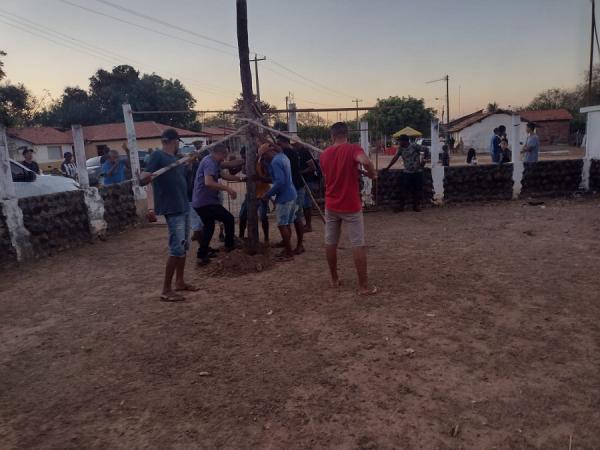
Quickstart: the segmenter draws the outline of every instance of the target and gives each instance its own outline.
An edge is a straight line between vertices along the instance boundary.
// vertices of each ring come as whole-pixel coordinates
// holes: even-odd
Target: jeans
[[[413,209],[419,209],[423,194],[423,172],[416,172],[410,173],[404,172],[401,176],[401,192],[399,208],[402,210],[408,197],[412,197]]]
[[[180,257],[184,257],[189,247],[189,237],[190,225],[189,214],[188,212],[180,214],[170,214],[165,216],[169,234],[169,256]]]
[[[296,220],[297,200],[293,200],[283,203],[276,203],[276,210],[277,222],[278,226],[285,226],[293,224]]]
[[[219,221],[224,224],[225,236],[225,247],[229,249],[234,248],[235,243],[234,239],[235,227],[235,217],[221,205],[208,205],[195,209],[204,224],[202,240],[198,252],[198,257],[207,257],[209,246],[214,233],[215,225],[215,221]]]

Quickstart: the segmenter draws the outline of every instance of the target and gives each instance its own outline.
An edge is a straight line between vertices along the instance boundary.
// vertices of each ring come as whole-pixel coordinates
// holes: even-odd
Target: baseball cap
[[[34,150],[31,148],[23,148],[22,153],[23,156],[28,153],[30,153],[28,152],[34,153]]]
[[[164,130],[162,134],[161,135],[161,141],[163,142],[176,141],[180,140],[180,136],[176,130],[172,128],[167,128],[169,129]]]

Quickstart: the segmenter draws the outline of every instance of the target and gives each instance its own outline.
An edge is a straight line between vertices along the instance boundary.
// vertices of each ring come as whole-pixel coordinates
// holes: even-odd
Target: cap
[[[172,128],[167,128],[169,129],[164,130],[162,134],[161,135],[161,141],[164,142],[175,141],[180,140],[180,136],[176,130]]]
[[[34,153],[34,150],[31,148],[25,148],[22,150],[22,154],[23,156],[28,153],[30,153],[28,152]]]
[[[399,136],[399,141],[402,142],[409,142],[410,140],[408,135],[404,134],[403,134]]]
[[[532,122],[528,122],[527,124],[527,128],[530,129],[535,130],[537,128],[537,124],[536,124]]]
[[[72,153],[70,152],[65,152],[63,156],[65,157],[72,156]]]

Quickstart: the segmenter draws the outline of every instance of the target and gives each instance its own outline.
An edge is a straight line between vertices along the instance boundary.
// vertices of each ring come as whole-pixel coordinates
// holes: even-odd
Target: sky
[[[362,99],[361,106],[373,105],[377,99],[394,95],[424,98],[427,105],[441,110],[445,95],[445,83],[425,83],[449,75],[451,119],[475,111],[495,101],[502,107],[527,105],[538,92],[553,87],[571,88],[582,80],[589,59],[590,0],[248,0],[250,50],[268,58],[259,64],[261,98],[278,107],[285,107],[285,97],[291,92],[298,107],[352,107],[354,98]],[[0,48],[8,53],[4,60],[9,81],[23,83],[36,95],[58,97],[66,85],[87,88],[89,77],[99,68],[109,69],[118,64],[131,64],[143,73],[155,72],[165,78],[179,78],[197,99],[196,109],[229,109],[241,90],[236,45],[236,13],[234,0],[52,0],[2,0],[0,7]],[[154,22],[151,17],[167,23]]]

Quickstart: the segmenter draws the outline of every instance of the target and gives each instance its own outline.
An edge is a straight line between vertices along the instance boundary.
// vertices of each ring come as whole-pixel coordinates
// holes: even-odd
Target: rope
[[[201,153],[214,147],[228,140],[237,135],[241,134],[249,125],[244,125],[233,133],[213,143],[203,147],[199,150],[193,151],[188,155],[154,172],[146,179],[147,183],[141,183],[143,186],[154,179],[159,176],[174,168],[186,163]]]

